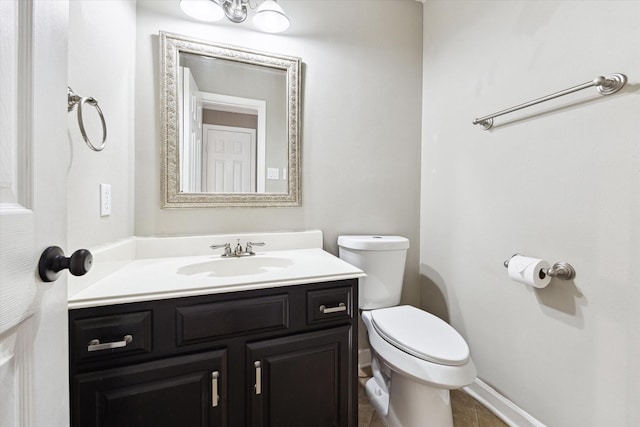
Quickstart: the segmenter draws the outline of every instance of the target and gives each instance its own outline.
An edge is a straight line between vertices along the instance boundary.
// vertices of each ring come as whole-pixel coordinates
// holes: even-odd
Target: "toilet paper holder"
[[[576,271],[569,263],[563,262],[557,262],[550,268],[541,270],[541,274],[556,278],[563,280],[570,280],[574,279],[576,275]],[[510,259],[516,256],[524,256],[520,253],[516,253],[508,259],[504,261],[504,267],[507,268],[509,264]]]

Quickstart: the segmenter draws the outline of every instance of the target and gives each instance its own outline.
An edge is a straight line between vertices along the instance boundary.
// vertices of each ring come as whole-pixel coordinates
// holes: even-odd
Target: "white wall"
[[[325,248],[337,254],[336,237],[344,233],[381,233],[406,235],[413,243],[408,261],[405,300],[415,304],[419,301],[418,284],[419,199],[422,41],[422,4],[410,0],[358,1],[280,1],[291,20],[291,28],[282,35],[271,35],[254,31],[249,23],[238,25],[228,23],[204,24],[190,20],[179,11],[177,2],[159,2],[139,0],[137,17],[136,110],[136,215],[135,233],[141,236],[313,229],[324,231]],[[158,34],[159,30],[266,51],[301,57],[303,62],[301,125],[302,179],[302,208],[256,208],[160,209],[160,132],[159,111]],[[168,4],[178,12],[167,11]]]
[[[499,1],[427,1],[424,10],[424,76],[421,214],[421,261],[423,305],[448,318],[468,341],[481,378],[547,426],[640,426],[640,367],[640,182],[640,2],[626,1]],[[578,272],[574,282],[555,281],[540,291],[508,280],[502,262],[516,252],[572,264]],[[471,120],[590,80],[597,76],[616,72],[625,73],[630,81],[620,93],[604,98],[591,89],[496,119],[496,127],[485,133]]]
[[[107,126],[107,142],[103,152],[94,152],[85,144],[79,129],[76,108],[68,114],[68,133],[70,156],[68,179],[68,254],[81,247],[90,247],[133,235],[134,196],[134,136],[135,20],[136,7],[134,0],[120,0],[86,1],[74,0],[69,2],[69,71],[68,84],[77,95],[94,97],[104,114]],[[103,135],[98,113],[86,103],[83,109],[84,121],[87,132],[94,145],[99,145]],[[112,184],[112,216],[100,217],[99,190],[100,183]]]

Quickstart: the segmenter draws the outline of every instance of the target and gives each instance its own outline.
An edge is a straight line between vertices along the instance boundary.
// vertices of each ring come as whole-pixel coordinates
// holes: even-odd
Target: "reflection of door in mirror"
[[[204,153],[203,160],[203,191],[207,192],[242,193],[256,191],[256,133],[255,129],[233,127],[207,124],[203,124],[203,147]]]
[[[184,70],[188,69],[197,85],[202,102],[203,116],[207,114],[207,110],[218,112],[218,117],[225,116],[224,120],[208,123],[226,126],[255,128],[258,147],[255,167],[257,180],[254,184],[252,191],[221,191],[224,192],[286,193],[288,189],[287,179],[274,178],[269,174],[267,169],[279,170],[288,167],[288,153],[286,116],[287,112],[286,95],[286,72],[254,64],[180,52],[179,67]],[[196,191],[196,186],[180,185],[181,192],[192,193],[219,193],[210,186]],[[244,115],[258,116],[257,126],[235,123]],[[185,150],[185,158],[180,160],[179,166],[188,169],[195,159]],[[187,175],[197,180],[196,172],[190,169],[188,172],[180,171],[180,176]],[[180,145],[190,145],[184,134],[181,135]],[[202,168],[199,178],[202,183],[205,174],[212,175]],[[201,155],[198,159],[204,168],[206,163]]]
[[[202,118],[203,126],[212,125],[226,127],[228,132],[232,127],[238,132],[247,134],[248,130],[253,130],[251,149],[252,153],[250,163],[251,177],[250,186],[229,185],[228,178],[225,184],[218,183],[213,185],[211,180],[220,175],[219,169],[214,176],[211,168],[215,164],[210,162],[205,158],[202,166],[203,192],[213,193],[222,192],[252,192],[265,193],[265,151],[266,131],[265,127],[266,119],[266,101],[204,92],[201,92],[203,103],[203,113]],[[215,148],[218,150],[217,161],[222,161],[219,157],[223,147],[220,145]],[[205,155],[211,157],[213,152],[210,144]],[[235,164],[236,170],[243,167],[239,164]],[[226,165],[230,167],[231,163],[227,160]],[[234,176],[239,176],[237,170]],[[238,144],[236,151],[240,149]],[[228,153],[228,149],[223,150]]]
[[[183,144],[180,145],[180,188],[182,192],[198,192],[202,191],[201,185],[202,143],[202,98],[201,93],[189,69],[185,67],[180,67],[180,73],[179,96],[180,108],[182,112],[180,123],[180,133],[182,137]]]
[[[189,67],[179,67],[180,73],[179,97],[181,104],[180,131],[181,141],[179,145],[180,165],[180,191],[186,193],[231,193],[266,192],[266,102],[261,100],[245,98],[201,91]],[[224,131],[206,128],[207,125],[237,129],[233,133],[228,129]]]

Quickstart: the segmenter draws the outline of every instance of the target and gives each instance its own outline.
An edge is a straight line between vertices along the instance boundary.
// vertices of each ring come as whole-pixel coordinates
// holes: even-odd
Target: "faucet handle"
[[[251,254],[251,255],[255,254],[253,251],[253,246],[265,246],[265,243],[263,242],[247,242],[246,247],[245,253]]]
[[[228,256],[231,254],[231,250],[230,243],[225,243],[223,244],[214,244],[210,245],[211,250],[212,249],[215,249],[224,248],[224,252],[222,256]]]
[[[213,244],[209,246],[211,249],[215,249],[231,247],[229,243],[225,243],[223,244]]]

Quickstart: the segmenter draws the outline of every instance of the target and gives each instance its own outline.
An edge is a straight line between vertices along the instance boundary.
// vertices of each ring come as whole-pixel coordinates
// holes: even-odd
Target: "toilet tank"
[[[409,248],[409,239],[400,236],[348,235],[338,237],[339,257],[343,260],[363,270],[368,276],[359,279],[359,308],[364,309],[372,309],[388,307],[398,305],[400,301],[402,288],[407,249]]]

